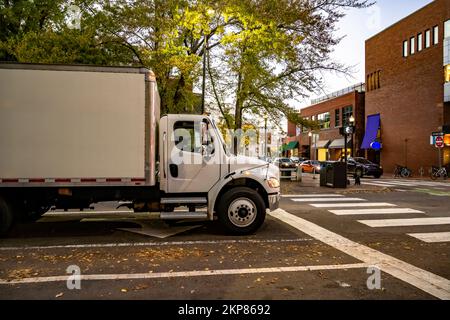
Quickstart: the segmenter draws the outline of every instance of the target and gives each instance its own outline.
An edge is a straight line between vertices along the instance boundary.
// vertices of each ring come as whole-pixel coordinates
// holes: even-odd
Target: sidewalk
[[[281,193],[284,195],[294,194],[313,193],[339,193],[343,194],[356,193],[370,193],[387,192],[391,192],[395,188],[370,185],[364,185],[355,186],[354,179],[349,177],[350,181],[350,185],[346,189],[325,187],[320,187],[320,175],[318,174],[315,175],[311,174],[303,173],[301,182],[297,182],[286,179],[282,179],[281,186]]]

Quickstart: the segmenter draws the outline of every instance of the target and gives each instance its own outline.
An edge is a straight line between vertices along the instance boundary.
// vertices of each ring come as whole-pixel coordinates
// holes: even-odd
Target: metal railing
[[[365,92],[365,83],[360,83],[343,89],[318,98],[314,99],[311,100],[311,105],[314,105],[331,99],[336,98],[341,96],[355,91],[360,92]]]

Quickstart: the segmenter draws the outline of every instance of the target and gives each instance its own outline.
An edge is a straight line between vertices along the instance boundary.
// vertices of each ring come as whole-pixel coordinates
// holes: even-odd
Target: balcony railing
[[[341,96],[355,91],[360,92],[365,92],[365,83],[359,83],[359,84],[351,86],[346,88],[318,98],[314,99],[311,100],[311,104],[314,105],[331,99],[336,98]]]

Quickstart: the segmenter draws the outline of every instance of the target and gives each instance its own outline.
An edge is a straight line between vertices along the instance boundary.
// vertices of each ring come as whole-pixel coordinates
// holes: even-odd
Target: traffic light
[[[347,126],[339,128],[339,131],[340,135],[350,135],[354,133],[355,127],[353,126]]]

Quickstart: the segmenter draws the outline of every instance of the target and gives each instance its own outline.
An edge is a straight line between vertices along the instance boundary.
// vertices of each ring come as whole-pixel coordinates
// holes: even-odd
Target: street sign
[[[435,140],[435,146],[438,148],[443,148],[444,146],[444,140],[442,136],[437,136]]]

